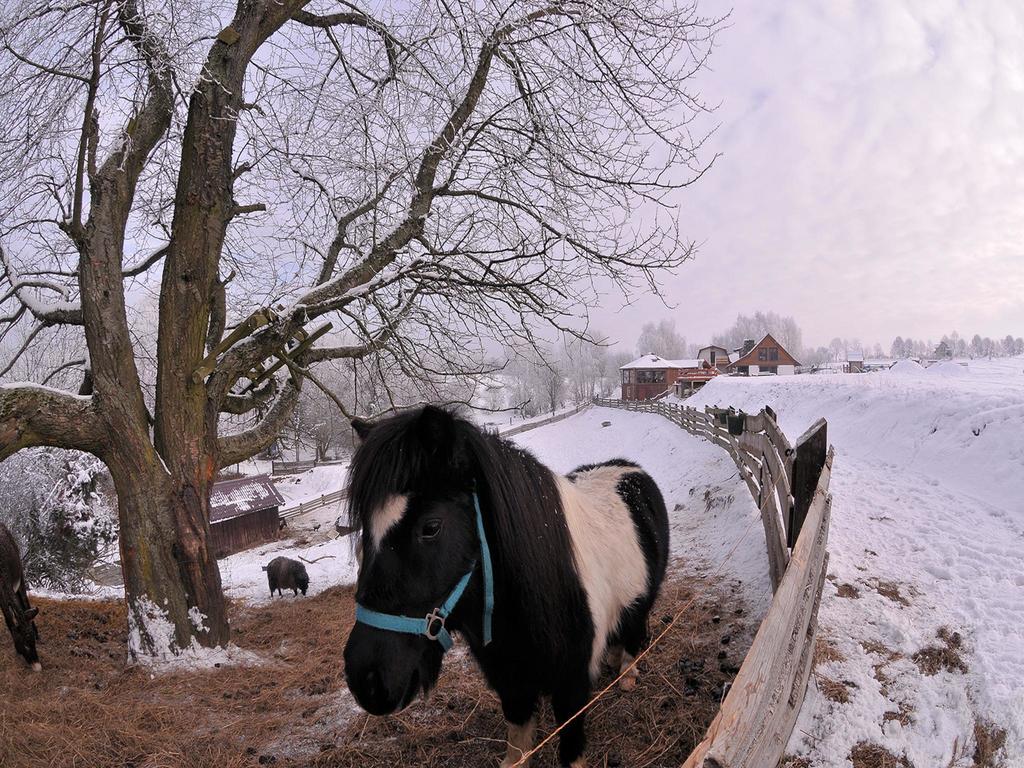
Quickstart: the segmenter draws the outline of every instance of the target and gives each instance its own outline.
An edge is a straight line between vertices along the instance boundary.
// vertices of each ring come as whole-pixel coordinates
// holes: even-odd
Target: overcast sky
[[[804,330],[805,345],[826,344],[835,335],[888,345],[896,334],[935,339],[952,330],[998,337],[1024,335],[1024,1],[952,0],[736,0],[734,4],[704,0],[702,11],[734,10],[701,86],[707,100],[722,103],[713,120],[721,126],[711,144],[722,155],[710,175],[681,194],[683,231],[702,245],[696,260],[664,280],[668,298],[678,306],[670,311],[651,298],[620,312],[620,301],[610,300],[593,314],[594,325],[632,348],[639,328],[622,315],[651,321],[671,316],[690,341],[705,342],[742,311],[771,310],[794,316]]]

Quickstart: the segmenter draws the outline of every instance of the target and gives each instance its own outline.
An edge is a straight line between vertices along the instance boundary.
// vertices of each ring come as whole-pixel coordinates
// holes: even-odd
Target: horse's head
[[[480,552],[473,498],[473,468],[465,444],[465,430],[475,428],[446,411],[428,406],[421,410],[400,414],[373,425],[357,421],[352,424],[363,439],[351,462],[349,502],[352,525],[361,528],[362,560],[355,597],[362,610],[420,621],[444,604],[462,578],[470,571]],[[421,690],[425,695],[438,679],[444,650],[441,643],[425,635],[387,629],[358,621],[351,632],[344,652],[347,686],[364,709],[375,715],[389,714],[407,706]],[[433,635],[443,625],[436,619],[429,624]]]
[[[36,649],[36,641],[39,636],[33,620],[39,612],[37,608],[22,609],[16,602],[4,606],[3,610],[6,623],[13,639],[16,651],[35,671],[41,671],[41,666]]]

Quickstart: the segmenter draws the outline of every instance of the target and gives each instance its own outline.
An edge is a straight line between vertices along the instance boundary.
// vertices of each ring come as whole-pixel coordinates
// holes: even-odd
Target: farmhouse
[[[771,334],[766,334],[759,342],[755,343],[751,340],[747,340],[739,351],[739,357],[729,364],[728,370],[732,373],[740,375],[756,375],[767,374],[792,375],[800,364]]]
[[[847,359],[845,368],[847,373],[861,373],[865,372],[865,364],[863,352],[849,352],[847,355]]]
[[[657,398],[672,391],[678,381],[689,381],[698,387],[718,373],[702,359],[668,360],[653,354],[647,354],[621,367],[622,400],[647,400]]]
[[[216,557],[223,557],[275,539],[279,528],[279,508],[285,502],[268,475],[260,475],[216,482],[211,492],[210,517],[212,538],[211,547]]]

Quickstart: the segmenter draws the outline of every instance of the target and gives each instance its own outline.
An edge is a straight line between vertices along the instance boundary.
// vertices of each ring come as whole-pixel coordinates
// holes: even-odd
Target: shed
[[[219,558],[274,540],[279,531],[279,509],[284,500],[268,475],[264,474],[217,482],[213,486],[210,503],[211,547],[215,556]]]
[[[848,352],[846,366],[846,372],[851,373],[861,373],[865,372],[865,363],[863,353],[859,352]]]

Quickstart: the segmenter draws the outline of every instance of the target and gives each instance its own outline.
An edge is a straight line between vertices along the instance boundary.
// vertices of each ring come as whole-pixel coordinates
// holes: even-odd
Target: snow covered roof
[[[703,352],[705,350],[709,350],[713,349],[717,350],[721,350],[725,352],[729,352],[724,347],[717,345],[708,345],[700,348],[699,352]]]
[[[211,492],[210,509],[210,523],[218,522],[283,504],[284,500],[268,475],[264,474],[216,482]]]
[[[694,368],[700,368],[703,364],[702,359],[691,359],[675,360],[665,359],[653,354],[649,354],[641,357],[621,367],[620,370],[631,369],[658,369],[677,368],[681,369]]]
[[[847,355],[847,361],[852,362],[864,362],[864,356],[862,352],[849,352]]]

